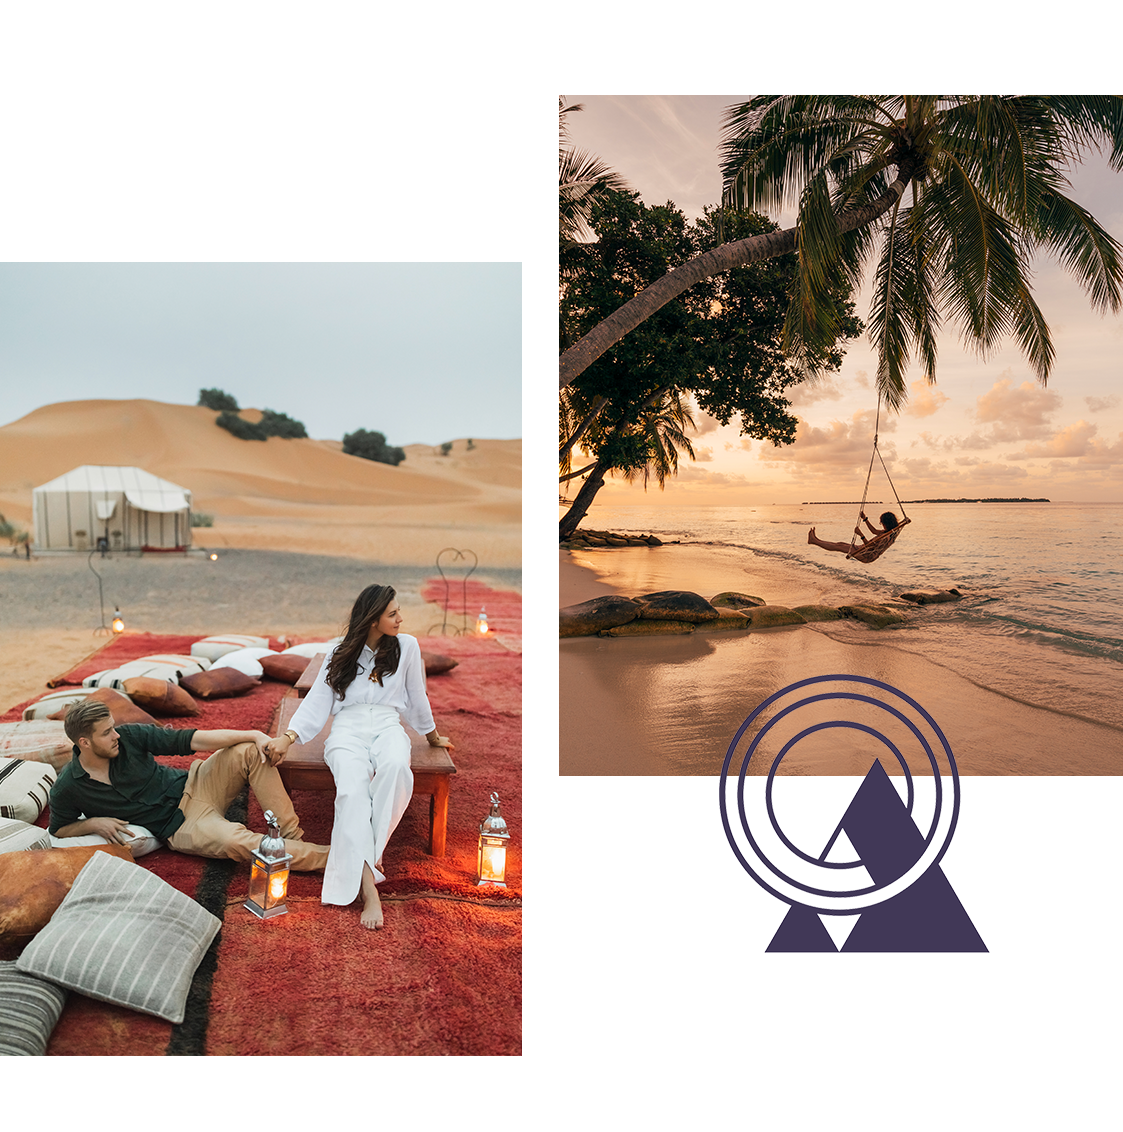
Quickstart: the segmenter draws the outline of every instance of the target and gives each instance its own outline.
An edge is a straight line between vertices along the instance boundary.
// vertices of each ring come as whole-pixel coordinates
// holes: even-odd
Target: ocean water
[[[764,505],[753,507],[694,507],[689,510],[638,506],[594,508],[585,524],[592,528],[655,534],[664,540],[731,548],[781,568],[804,590],[810,585],[824,603],[845,604],[865,600],[890,601],[903,591],[957,588],[965,595],[959,602],[914,608],[908,630],[880,633],[879,644],[910,651],[950,668],[979,686],[1019,701],[1123,729],[1123,503],[944,503],[907,505],[910,524],[879,561],[866,566],[806,543],[808,529],[813,525],[821,539],[848,541],[857,513],[857,504]],[[853,633],[853,625],[825,623],[815,627],[829,635]],[[871,504],[865,510],[875,519],[887,506]],[[774,595],[760,595],[780,605],[786,602]]]

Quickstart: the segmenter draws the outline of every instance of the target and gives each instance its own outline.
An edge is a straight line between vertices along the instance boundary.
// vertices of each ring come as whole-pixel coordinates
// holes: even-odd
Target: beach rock
[[[905,622],[907,618],[883,605],[849,605],[839,607],[839,612],[849,618],[858,620],[878,629]]]
[[[843,615],[837,608],[820,605],[806,605],[793,608],[793,612],[797,613],[808,623],[843,619]]]
[[[698,594],[687,591],[660,591],[634,599],[640,608],[640,616],[647,619],[688,621],[694,623],[701,623],[716,620],[720,615],[719,611]]]
[[[765,599],[733,591],[725,591],[710,599],[710,605],[720,608],[741,609],[746,607],[761,606],[766,604]]]
[[[951,588],[944,591],[933,592],[917,591],[899,594],[898,599],[920,605],[949,602],[961,599],[963,595],[957,589]]]
[[[796,611],[786,607],[775,605],[765,605],[754,607],[748,607],[740,611],[748,618],[750,623],[748,627],[755,630],[760,629],[802,624],[806,623],[804,618]]]
[[[695,632],[696,624],[689,622],[662,619],[658,620],[639,619],[628,623],[600,631],[597,636],[606,637],[625,637],[664,634],[686,634]]]
[[[735,610],[722,610],[721,615],[718,619],[702,623],[699,627],[708,630],[720,630],[743,629],[750,627],[750,620],[748,616]]]
[[[648,546],[661,546],[664,542],[655,536],[649,535],[644,540]]]
[[[608,595],[560,609],[560,637],[594,635],[600,630],[622,625],[637,618],[641,609],[632,599],[616,595]]]

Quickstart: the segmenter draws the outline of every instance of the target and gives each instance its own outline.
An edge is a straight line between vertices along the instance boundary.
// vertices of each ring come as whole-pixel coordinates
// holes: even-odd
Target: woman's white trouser
[[[325,904],[349,905],[359,894],[364,861],[370,866],[377,883],[386,879],[380,868],[384,846],[400,820],[412,796],[413,776],[410,765],[410,741],[394,708],[383,705],[354,704],[343,708],[334,718],[325,746],[325,761],[335,778],[336,794],[331,849],[325,870],[321,901]]]

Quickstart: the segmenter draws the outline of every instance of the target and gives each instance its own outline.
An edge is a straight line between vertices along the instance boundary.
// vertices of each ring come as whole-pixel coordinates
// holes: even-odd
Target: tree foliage
[[[724,204],[751,209],[798,205],[797,224],[783,233],[723,241],[623,303],[564,353],[560,384],[569,384],[603,353],[686,289],[718,272],[796,250],[798,257],[784,329],[784,347],[810,364],[836,330],[830,296],[843,281],[855,286],[873,269],[874,297],[869,326],[878,354],[878,388],[891,407],[905,400],[907,366],[916,357],[930,382],[935,378],[937,331],[949,323],[985,355],[1006,337],[1014,338],[1042,382],[1049,376],[1054,353],[1048,326],[1031,293],[1032,265],[1037,253],[1051,254],[1073,274],[1097,309],[1119,310],[1123,285],[1123,249],[1086,210],[1067,196],[1067,171],[1090,147],[1107,146],[1113,169],[1123,169],[1123,96],[975,96],[760,96],[728,109],[723,150]]]
[[[594,362],[562,394],[562,473],[568,479],[573,449],[579,443],[602,473],[654,475],[659,484],[677,464],[667,453],[690,448],[685,441],[687,398],[724,425],[737,418],[743,435],[785,445],[794,439],[796,422],[785,393],[813,368],[822,372],[837,369],[843,357],[842,342],[861,332],[844,282],[830,292],[837,334],[794,364],[786,357],[781,339],[796,257],[787,255],[705,279],[665,305]],[[693,224],[672,204],[648,207],[633,193],[606,193],[590,206],[590,222],[597,236],[596,243],[562,246],[561,340],[563,349],[636,293],[718,242],[718,213],[712,208]],[[722,218],[723,234],[740,238],[777,229],[767,218],[747,211],[727,210]],[[574,526],[573,505],[561,529]]]
[[[269,409],[264,409],[260,425],[266,436],[276,436],[284,438],[307,438],[307,432],[303,423],[293,419],[283,413],[279,413]]]
[[[383,432],[360,429],[343,436],[343,451],[347,454],[358,456],[362,458],[396,466],[404,460],[406,455],[402,447],[390,447]]]
[[[235,413],[240,409],[235,397],[217,388],[199,390],[198,406],[218,411],[230,411]]]

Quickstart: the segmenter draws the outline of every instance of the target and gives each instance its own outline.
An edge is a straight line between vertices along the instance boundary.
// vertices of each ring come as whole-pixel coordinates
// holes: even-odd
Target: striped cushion
[[[60,1016],[67,994],[65,989],[18,971],[16,961],[0,961],[0,1055],[20,1055],[39,1056],[45,1053],[48,1040]]]
[[[0,723],[0,756],[10,757],[51,764],[57,771],[71,761],[74,746],[66,736],[62,721],[41,720],[21,721]]]
[[[0,854],[16,851],[51,848],[51,840],[47,829],[38,827],[16,819],[0,818]]]
[[[201,639],[193,644],[190,651],[192,657],[201,657],[213,661],[228,653],[245,648],[268,648],[269,640],[255,636],[235,634],[213,636]]]
[[[47,804],[51,787],[58,774],[49,764],[0,757],[0,817],[35,823]]]
[[[19,970],[42,977],[96,999],[138,1010],[177,1024],[183,1021],[186,999],[195,970],[222,923],[201,906],[147,870],[103,853],[94,853],[48,924],[25,949],[18,961]]]

